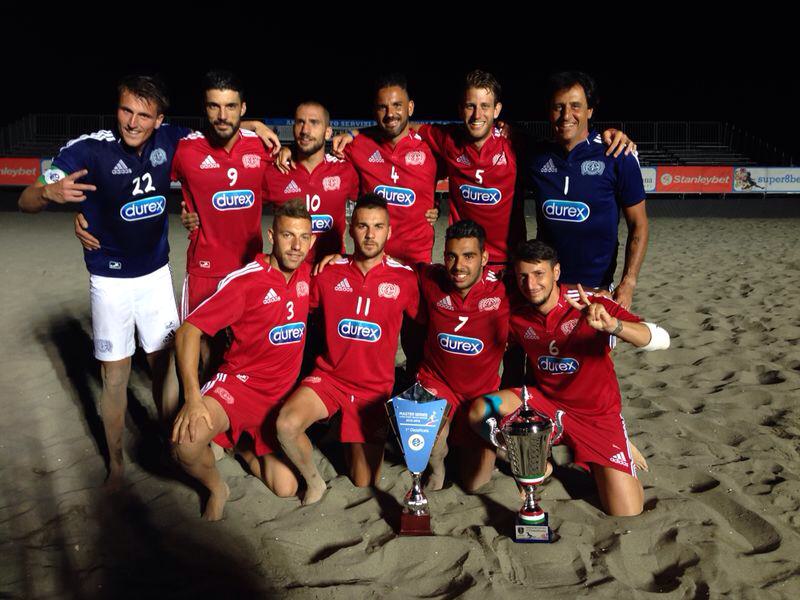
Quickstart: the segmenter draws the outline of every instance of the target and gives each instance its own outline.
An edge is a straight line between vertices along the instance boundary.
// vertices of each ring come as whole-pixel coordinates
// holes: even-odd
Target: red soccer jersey
[[[199,213],[200,227],[189,234],[186,269],[191,274],[208,277],[221,277],[253,260],[263,249],[261,226],[262,202],[267,168],[272,161],[259,138],[252,132],[240,129],[237,141],[229,153],[222,147],[212,146],[202,133],[195,132],[180,140],[172,164],[172,179],[181,182],[183,197],[189,211]]]
[[[588,417],[620,412],[621,406],[619,386],[610,352],[609,335],[598,331],[589,326],[582,313],[570,305],[565,296],[566,288],[561,287],[558,305],[545,316],[528,303],[513,310],[510,319],[511,336],[523,347],[528,358],[528,374],[535,378],[535,386],[546,397],[568,412],[572,411]],[[610,315],[626,321],[640,322],[640,318],[627,311],[611,299],[592,295],[592,301],[602,303]]]
[[[434,239],[434,230],[425,218],[425,212],[434,207],[434,195],[437,176],[437,161],[430,148],[417,133],[411,131],[392,148],[389,141],[372,137],[369,133],[359,134],[345,149],[345,153],[359,173],[361,194],[375,192],[387,200],[392,234],[386,245],[386,254],[408,264],[415,264],[419,262],[430,263]]]
[[[216,292],[187,317],[187,321],[212,336],[229,325],[233,335],[233,342],[224,355],[224,362],[219,371],[241,377],[254,377],[274,392],[275,397],[282,397],[291,390],[299,373],[302,359],[310,294],[310,268],[305,262],[295,271],[288,282],[281,271],[271,266],[267,256],[260,254],[255,261],[232,273],[222,280]]]
[[[464,400],[498,389],[500,381],[499,369],[505,349],[508,335],[509,305],[503,283],[494,272],[486,270],[481,278],[470,290],[464,299],[453,287],[443,265],[422,265],[419,272],[421,292],[428,319],[428,331],[420,373],[423,377],[428,373],[445,383]]]
[[[359,186],[358,175],[350,163],[326,154],[324,160],[310,173],[301,165],[287,174],[280,173],[276,167],[270,168],[267,180],[268,186],[267,199],[277,204],[281,204],[291,199],[298,198],[305,199],[307,208],[312,218],[312,230],[317,239],[306,260],[312,264],[316,258],[322,258],[331,254],[344,252],[344,234],[346,226],[346,201],[357,199]]]
[[[419,133],[437,155],[444,161],[449,179],[450,211],[450,223],[469,218],[481,225],[486,230],[486,244],[489,254],[489,261],[493,263],[508,263],[510,252],[518,242],[524,240],[526,234],[522,200],[515,202],[517,175],[517,159],[511,143],[495,129],[479,150],[468,138],[461,126],[451,125],[446,126],[425,124],[419,127]]]
[[[388,396],[392,389],[394,380],[394,364],[403,312],[416,319],[419,306],[419,289],[416,275],[411,268],[387,257],[364,275],[349,257],[329,264],[312,282],[311,307],[319,307],[323,315],[326,345],[325,351],[317,360],[316,367],[327,373],[342,389],[360,397],[371,396]]]

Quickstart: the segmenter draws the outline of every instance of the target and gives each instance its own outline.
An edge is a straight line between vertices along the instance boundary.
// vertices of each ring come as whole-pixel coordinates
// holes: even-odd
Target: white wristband
[[[645,346],[639,347],[643,350],[648,351],[667,349],[670,345],[670,337],[667,331],[656,324],[642,321],[642,323],[649,329],[651,336],[650,341]]]

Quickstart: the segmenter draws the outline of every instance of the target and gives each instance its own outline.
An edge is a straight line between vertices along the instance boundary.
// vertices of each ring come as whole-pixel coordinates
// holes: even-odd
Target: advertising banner
[[[4,158],[0,157],[0,185],[19,186],[26,186],[32,184],[40,174],[40,158]]]
[[[657,171],[657,167],[641,167],[641,170],[645,192],[651,193],[656,191]]]
[[[733,192],[742,193],[800,193],[800,168],[794,167],[734,167]]]
[[[733,189],[733,167],[719,166],[659,166],[657,169],[658,177],[655,191],[665,193],[730,193]]]

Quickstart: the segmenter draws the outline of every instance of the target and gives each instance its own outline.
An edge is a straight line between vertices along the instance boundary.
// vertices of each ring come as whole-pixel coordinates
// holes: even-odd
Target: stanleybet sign
[[[254,193],[249,190],[228,190],[215,193],[212,199],[212,204],[214,208],[221,211],[246,209],[251,207],[255,204]]]
[[[156,196],[145,198],[129,202],[122,206],[120,210],[120,215],[122,219],[128,222],[134,222],[158,216],[164,213],[165,209],[166,200],[164,196]]]

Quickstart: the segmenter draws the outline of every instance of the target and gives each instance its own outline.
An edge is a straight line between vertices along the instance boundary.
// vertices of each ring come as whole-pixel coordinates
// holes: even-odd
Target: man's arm
[[[611,315],[601,302],[591,302],[582,286],[578,283],[577,287],[579,292],[580,301],[567,295],[567,300],[572,307],[583,312],[587,323],[596,330],[616,337],[637,347],[643,347],[648,346],[653,338],[650,327],[643,322],[627,321]]]
[[[51,201],[61,205],[69,202],[81,202],[86,199],[85,191],[96,191],[96,186],[89,184],[82,184],[75,182],[89,173],[84,169],[70,174],[50,184],[46,184],[40,179],[33,184],[25,188],[21,194],[18,201],[19,208],[24,212],[31,213],[41,212]]]
[[[175,419],[172,435],[172,441],[178,443],[189,440],[194,441],[197,436],[200,420],[204,420],[208,428],[212,430],[212,422],[210,414],[202,400],[198,376],[198,370],[200,350],[200,341],[203,333],[200,329],[188,322],[184,322],[177,331],[175,341],[178,371],[184,391],[185,402]]]
[[[614,291],[613,296],[615,300],[627,309],[631,306],[634,290],[638,282],[638,276],[646,254],[649,235],[649,225],[644,200],[632,206],[623,207],[623,212],[628,228],[625,256],[625,262],[621,281]]]
[[[243,129],[248,129],[254,132],[259,136],[266,147],[271,150],[273,156],[280,150],[281,146],[280,140],[273,130],[263,123],[259,121],[251,120],[246,121],[242,121],[240,125]]]

